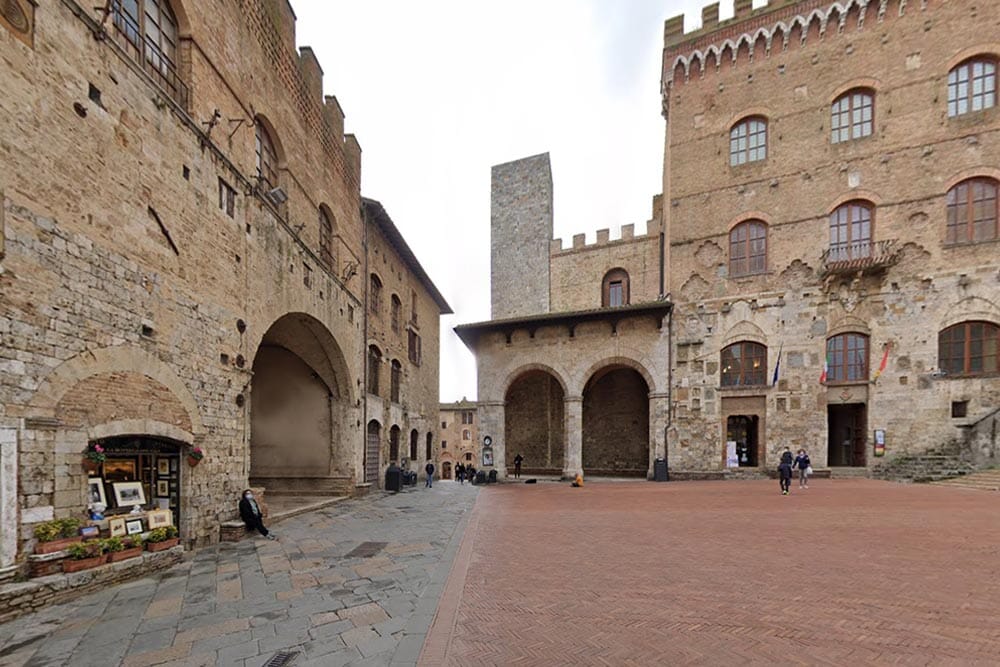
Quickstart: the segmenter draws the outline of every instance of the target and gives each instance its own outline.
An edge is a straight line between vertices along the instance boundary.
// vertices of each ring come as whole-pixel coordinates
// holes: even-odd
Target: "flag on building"
[[[827,380],[829,369],[829,358],[828,356],[824,358],[822,373],[819,380],[820,384],[825,384]]]
[[[782,351],[783,347],[783,341],[779,347],[779,351],[773,375],[772,382],[772,386],[774,386],[778,383]]]
[[[878,369],[875,373],[873,378],[873,382],[878,380],[878,379],[885,370],[887,366],[887,362],[889,354],[890,348],[891,347],[889,343],[884,344],[884,351],[882,359]]]

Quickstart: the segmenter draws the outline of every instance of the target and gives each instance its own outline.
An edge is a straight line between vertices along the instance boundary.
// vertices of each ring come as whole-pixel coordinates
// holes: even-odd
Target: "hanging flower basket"
[[[204,457],[204,451],[199,447],[195,447],[187,453],[187,461],[189,466],[193,467],[197,466]]]
[[[104,448],[100,444],[94,443],[90,443],[84,452],[83,465],[83,469],[88,473],[96,473],[102,463],[106,460],[106,456]]]

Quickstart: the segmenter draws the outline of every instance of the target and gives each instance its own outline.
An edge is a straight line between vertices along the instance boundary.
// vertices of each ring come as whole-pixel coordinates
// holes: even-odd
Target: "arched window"
[[[827,261],[833,262],[844,261],[871,257],[872,248],[873,206],[868,202],[858,200],[845,203],[832,212],[829,219],[830,233],[830,249]]]
[[[391,363],[391,377],[390,398],[391,402],[398,403],[400,402],[400,387],[401,383],[402,367],[399,361],[394,359]]]
[[[870,136],[873,132],[874,97],[871,91],[866,89],[854,89],[845,93],[835,100],[831,107],[831,143],[839,143]]]
[[[371,312],[377,315],[380,310],[382,283],[376,274],[372,273],[370,277],[369,304]]]
[[[411,461],[417,460],[418,456],[418,446],[419,436],[418,431],[414,429],[410,434],[410,453],[409,457]]]
[[[466,453],[465,455],[465,459],[467,462],[471,462],[473,459],[473,457],[471,453]]]
[[[333,246],[334,236],[334,227],[331,216],[323,205],[318,209],[319,213],[319,241],[320,259],[330,270],[336,272],[337,269],[335,259]]]
[[[278,164],[277,153],[273,139],[261,120],[257,119],[255,123],[256,138],[255,143],[257,175],[262,189],[266,191],[278,186]]]
[[[730,166],[738,166],[745,163],[765,160],[767,152],[767,120],[762,117],[749,117],[740,121],[731,128],[730,135]]]
[[[965,61],[951,70],[948,77],[948,117],[954,117],[996,106],[996,59],[980,56]]]
[[[429,462],[433,457],[433,446],[432,448],[433,440],[433,434],[429,432],[426,435],[426,458]]]
[[[721,375],[721,386],[725,387],[748,386],[766,386],[767,360],[767,350],[766,346],[750,341],[743,341],[723,348],[720,359]]]
[[[765,273],[767,263],[767,229],[766,224],[758,220],[750,220],[739,223],[730,231],[730,249],[729,272],[730,277],[744,276]]]
[[[869,336],[859,333],[845,333],[833,337],[827,340],[826,359],[826,382],[866,382],[868,378]]]
[[[998,227],[998,182],[991,178],[974,178],[960,182],[949,191],[947,197],[947,220],[946,243],[954,243],[979,242],[997,239],[1000,235]]]
[[[379,395],[379,375],[382,358],[382,354],[378,347],[374,345],[370,345],[368,349],[368,393],[375,395]]]
[[[997,352],[1000,347],[1000,326],[986,321],[969,321],[951,326],[939,333],[939,368],[949,375],[956,376],[980,376],[1000,373],[1000,357]]]
[[[391,327],[393,332],[398,333],[401,331],[401,300],[395,293],[391,297]]]
[[[630,295],[629,278],[628,274],[624,269],[616,268],[608,272],[603,279],[602,290],[602,307],[614,307],[630,304]]]
[[[390,439],[389,460],[395,462],[399,461],[400,428],[396,425],[393,425],[390,430]]]
[[[112,0],[110,8],[118,42],[134,60],[140,63],[145,71],[150,75],[183,107],[187,105],[187,88],[180,78],[177,67],[178,22],[169,2],[165,0]]]
[[[469,430],[467,429],[463,429],[462,434],[462,440],[467,441],[471,439],[471,435]]]

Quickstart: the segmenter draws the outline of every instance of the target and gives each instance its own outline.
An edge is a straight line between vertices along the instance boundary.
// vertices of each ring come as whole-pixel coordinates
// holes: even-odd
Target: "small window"
[[[465,460],[469,462],[470,462],[474,459],[473,458],[471,453],[466,453],[465,456]]]
[[[734,125],[730,132],[730,166],[738,166],[749,162],[762,161],[767,157],[767,120],[761,117],[752,117],[743,120]]]
[[[869,337],[859,333],[845,333],[828,339],[826,361],[827,365],[826,382],[866,382],[868,378]]]
[[[397,462],[399,459],[399,450],[400,430],[398,426],[395,425],[390,428],[390,444],[389,457],[390,461]]]
[[[996,60],[991,58],[978,57],[966,61],[957,66],[948,73],[948,117],[954,117],[991,108],[996,105]]]
[[[426,455],[425,457],[428,461],[432,459],[433,454],[432,447],[432,435],[429,433],[426,442]]]
[[[951,404],[951,414],[952,418],[962,418],[967,417],[968,401],[953,401]]]
[[[401,301],[397,295],[393,294],[391,297],[391,327],[393,332],[400,333],[401,329]]]
[[[834,262],[847,261],[871,257],[872,249],[873,207],[870,203],[862,201],[853,201],[843,204],[831,213],[829,221],[830,233],[830,249],[827,261]]]
[[[312,271],[311,267],[307,264],[303,262],[303,283],[306,288],[311,288],[312,282]]]
[[[259,118],[255,123],[256,134],[255,143],[257,176],[259,180],[261,188],[266,191],[278,186],[278,160],[272,137]]]
[[[1000,373],[998,350],[1000,346],[1000,326],[986,321],[971,321],[957,324],[942,331],[939,335],[939,366],[948,376],[980,376]]]
[[[371,345],[368,352],[368,392],[374,395],[378,395],[379,391],[379,375],[382,358],[381,352],[377,346]]]
[[[400,402],[400,389],[402,373],[402,366],[398,360],[393,360],[391,363],[391,377],[390,398],[391,402],[398,403]]]
[[[469,430],[465,428],[462,432],[462,440],[467,441],[471,439],[471,435]]]
[[[370,277],[369,304],[370,311],[375,314],[379,314],[382,288],[382,283],[378,276],[373,273]]]
[[[755,219],[737,224],[730,232],[730,250],[729,273],[730,277],[736,277],[766,273],[767,247],[767,226],[762,222]]]
[[[442,420],[441,425],[442,430],[447,428],[447,422],[443,421]]]
[[[630,304],[630,289],[628,273],[624,269],[616,268],[608,272],[604,277],[602,287],[602,307],[617,307]]]
[[[972,243],[1000,239],[1000,229],[998,223],[998,182],[990,178],[973,178],[959,183],[948,192],[947,201],[947,220],[946,243]]]
[[[471,411],[462,411],[462,424],[474,424],[474,413]]]
[[[226,213],[229,217],[233,218],[235,210],[235,201],[236,191],[224,179],[218,178],[219,190],[219,208]]]
[[[418,457],[418,445],[419,435],[416,430],[412,430],[410,436],[410,459],[415,461]]]
[[[870,136],[873,132],[874,98],[870,90],[857,89],[849,91],[837,99],[831,107],[831,143],[840,143]]]
[[[731,344],[722,350],[720,362],[721,372],[721,386],[726,387],[751,386],[766,386],[767,358],[767,350],[766,346],[750,341]]]
[[[408,346],[409,360],[416,365],[420,365],[421,361],[421,341],[419,335],[412,330],[408,332]]]
[[[447,447],[447,441],[442,440],[441,443],[441,447],[442,449],[446,449]]]
[[[411,290],[411,304],[410,323],[414,325],[418,325],[418,305],[417,294],[415,290]]]
[[[319,242],[320,258],[324,265],[330,270],[336,272],[336,265],[333,247],[334,233],[334,226],[331,217],[323,207],[319,207]]]

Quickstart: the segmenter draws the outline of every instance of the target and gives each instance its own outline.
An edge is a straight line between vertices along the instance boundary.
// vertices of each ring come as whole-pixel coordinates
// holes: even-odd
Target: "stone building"
[[[482,425],[505,435],[498,459],[529,442],[552,469],[618,472],[639,467],[588,462],[588,387],[595,372],[613,360],[645,381],[613,392],[616,402],[591,413],[608,452],[620,462],[643,450],[633,434],[621,435],[617,420],[626,409],[649,410],[649,458],[664,452],[674,472],[720,474],[729,467],[771,470],[784,446],[809,448],[815,466],[869,472],[880,457],[959,450],[978,464],[996,463],[1000,398],[1000,272],[997,186],[1000,178],[1000,111],[997,107],[996,74],[1000,45],[988,38],[1000,25],[1000,17],[972,2],[782,0],[753,10],[750,0],[737,0],[735,17],[720,23],[717,4],[704,8],[700,30],[684,34],[682,16],[665,22],[661,110],[666,120],[663,187],[645,236],[611,241],[604,230],[590,246],[579,235],[569,250],[556,243],[545,257],[540,243],[550,232],[550,209],[534,201],[550,197],[551,177],[539,157],[493,168],[493,320],[456,329],[478,356]],[[627,315],[665,293],[673,307],[665,327]],[[527,266],[525,277],[496,265],[507,261]],[[643,413],[628,418],[644,427]]]
[[[478,469],[482,463],[477,411],[477,402],[464,399],[460,401],[439,404],[440,427],[439,432],[440,445],[435,458],[438,472],[442,479],[453,479],[455,466],[460,463],[467,466],[471,464]]]
[[[244,486],[262,483],[270,492],[355,493],[376,482],[388,456],[388,426],[412,429],[426,442],[437,418],[437,313],[448,308],[380,206],[359,196],[361,150],[354,136],[344,134],[344,115],[335,97],[323,95],[321,69],[311,49],[295,45],[295,16],[286,0],[139,0],[136,4],[11,1],[0,19],[0,83],[0,141],[2,212],[0,231],[0,498],[3,519],[0,566],[8,570],[25,554],[34,524],[51,517],[80,516],[93,493],[117,511],[117,484],[139,484],[148,505],[169,508],[186,544],[214,542]],[[419,354],[402,372],[404,403],[365,399],[368,345],[384,344],[387,360],[406,359],[385,328],[389,305],[371,306],[368,274],[380,275],[387,290],[405,299]],[[365,450],[365,426],[368,416],[387,426],[375,457]],[[109,459],[92,474],[80,470],[84,451],[100,443]],[[186,462],[197,447],[205,456],[193,467]]]

